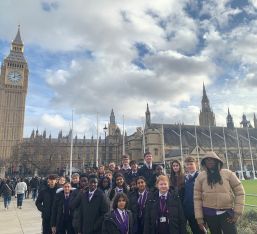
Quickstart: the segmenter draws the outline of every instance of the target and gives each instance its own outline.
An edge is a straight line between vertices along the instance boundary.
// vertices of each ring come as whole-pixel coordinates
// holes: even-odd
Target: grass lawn
[[[256,196],[256,197],[248,196],[246,196],[246,204],[255,205],[257,206],[257,184],[257,180],[244,180],[246,181],[242,181],[242,183],[245,189],[247,195],[248,194],[255,194]],[[257,211],[257,208],[256,209]]]

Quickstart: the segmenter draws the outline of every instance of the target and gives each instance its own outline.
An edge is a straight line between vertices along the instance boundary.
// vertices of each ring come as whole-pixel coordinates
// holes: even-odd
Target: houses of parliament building
[[[94,166],[96,163],[96,155],[98,150],[99,164],[108,164],[111,160],[120,163],[124,145],[125,145],[125,152],[134,160],[143,163],[143,152],[150,151],[153,155],[154,161],[156,162],[169,164],[170,160],[177,159],[182,160],[189,155],[195,156],[199,161],[206,151],[214,150],[223,160],[225,166],[235,171],[251,171],[257,168],[257,120],[255,114],[252,125],[243,114],[240,128],[235,128],[233,118],[229,110],[226,118],[227,126],[223,127],[216,126],[215,115],[211,107],[204,84],[203,84],[203,92],[198,126],[182,124],[169,124],[153,123],[151,120],[151,114],[148,103],[145,114],[145,128],[138,128],[133,134],[124,136],[116,122],[114,110],[111,110],[110,119],[106,131],[106,137],[97,139],[93,138],[87,139],[85,136],[81,139],[76,136],[73,140],[73,167],[77,170],[82,170],[88,166]],[[27,93],[29,72],[28,65],[24,56],[24,47],[20,33],[20,28],[12,42],[9,55],[2,61],[0,80],[0,167],[5,166],[7,173],[15,173],[32,174],[36,171],[40,174],[46,174],[50,172],[57,172],[61,174],[66,170],[69,163],[71,147],[71,134],[64,135],[60,129],[57,139],[47,134],[46,130],[40,132],[37,130],[33,130],[30,137],[24,139],[23,137],[25,102]]]

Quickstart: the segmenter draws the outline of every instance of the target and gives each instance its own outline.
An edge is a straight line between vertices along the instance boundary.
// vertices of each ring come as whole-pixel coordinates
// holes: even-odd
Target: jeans
[[[22,206],[23,201],[24,197],[24,193],[22,194],[17,194],[17,204],[18,208],[20,206]]]
[[[10,204],[11,200],[11,196],[9,195],[5,195],[3,196],[4,202],[4,207],[7,208]]]
[[[223,234],[221,233],[230,234],[237,234],[237,229],[235,224],[234,223],[230,223],[226,220],[230,217],[228,213],[227,212],[225,213],[220,215],[210,216],[205,216],[204,218],[207,223],[210,230],[211,234]]]
[[[36,188],[32,188],[32,197],[33,201],[35,201],[37,197],[38,193],[38,190]]]

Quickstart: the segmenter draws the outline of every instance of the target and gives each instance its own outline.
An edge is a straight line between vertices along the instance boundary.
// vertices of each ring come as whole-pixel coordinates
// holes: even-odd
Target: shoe
[[[21,205],[19,208],[20,209],[22,209]]]

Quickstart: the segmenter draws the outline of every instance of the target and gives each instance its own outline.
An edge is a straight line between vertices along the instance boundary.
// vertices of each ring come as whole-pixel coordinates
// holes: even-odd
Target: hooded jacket
[[[210,208],[218,210],[229,209],[233,209],[236,218],[242,215],[244,207],[245,199],[245,192],[243,186],[240,181],[235,174],[235,173],[227,169],[220,169],[220,174],[222,179],[222,183],[215,183],[212,187],[208,184],[207,177],[207,170],[205,166],[205,158],[212,158],[220,162],[222,167],[223,163],[216,153],[212,152],[208,152],[202,159],[201,164],[205,170],[200,173],[196,179],[194,189],[194,204],[195,218],[199,224],[205,223],[203,221],[203,214],[202,207]]]

